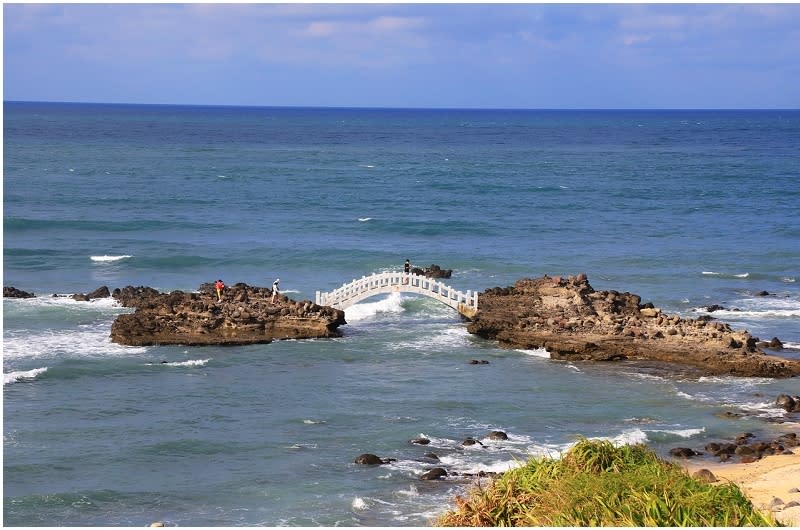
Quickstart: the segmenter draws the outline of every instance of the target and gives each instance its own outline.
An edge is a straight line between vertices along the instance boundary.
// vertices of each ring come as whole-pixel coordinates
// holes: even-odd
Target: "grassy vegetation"
[[[505,473],[488,487],[473,489],[466,498],[456,497],[456,509],[441,516],[436,522],[437,526],[476,526],[485,527],[508,526],[538,526],[559,527],[616,526],[620,527],[663,526],[721,527],[742,526],[779,526],[774,519],[761,514],[734,484],[710,485],[692,478],[678,465],[662,460],[645,445],[615,447],[611,442],[582,439],[559,460],[544,458],[531,460],[524,466]]]

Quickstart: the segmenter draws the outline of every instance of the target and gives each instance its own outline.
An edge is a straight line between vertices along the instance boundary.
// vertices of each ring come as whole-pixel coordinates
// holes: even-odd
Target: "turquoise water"
[[[778,393],[800,393],[797,380],[709,377],[655,365],[550,362],[545,352],[508,350],[470,335],[454,311],[432,300],[403,294],[370,299],[348,310],[341,339],[284,342],[247,347],[123,347],[109,342],[110,322],[123,310],[107,300],[84,303],[50,295],[138,285],[190,291],[215,278],[268,287],[277,276],[289,296],[302,301],[370,273],[399,269],[406,258],[423,267],[433,263],[455,270],[449,284],[466,291],[509,285],[520,278],[586,272],[594,288],[634,292],[670,313],[695,317],[710,303],[730,308],[713,315],[764,339],[780,337],[788,357],[800,357],[800,111],[515,111],[300,109],[4,103],[4,284],[37,293],[36,299],[3,301],[4,437],[4,524],[18,526],[141,526],[157,520],[180,526],[425,526],[474,480],[462,475],[480,470],[501,471],[529,455],[558,454],[580,436],[647,443],[663,452],[679,444],[694,447],[744,431],[770,433],[796,421],[771,405]],[[420,481],[426,452],[436,453],[455,476],[435,483]],[[398,461],[372,469],[351,463],[365,451]],[[486,439],[495,428],[509,433],[507,442]],[[723,420],[716,412],[748,412],[740,420]],[[462,447],[467,436],[483,439],[483,447]],[[427,447],[409,443],[422,434],[433,440]]]

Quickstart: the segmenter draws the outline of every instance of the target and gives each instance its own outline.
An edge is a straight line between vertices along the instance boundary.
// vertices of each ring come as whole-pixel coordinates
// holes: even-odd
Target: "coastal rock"
[[[411,268],[411,273],[417,275],[421,275],[430,278],[450,278],[453,270],[447,269],[442,269],[439,265],[432,264],[431,266],[424,269],[417,267]]]
[[[354,461],[354,463],[362,465],[380,465],[388,463],[394,460],[390,459],[383,459],[374,454],[367,453],[358,456]]]
[[[696,319],[688,319],[663,313],[651,304],[642,304],[639,295],[614,291],[594,291],[585,274],[567,277],[544,277],[518,280],[513,286],[491,288],[480,294],[478,312],[467,327],[469,332],[487,339],[495,340],[505,347],[527,349],[545,348],[553,359],[575,361],[596,361],[647,360],[687,365],[707,374],[755,377],[790,377],[800,375],[800,361],[768,355],[757,347],[758,339],[747,332],[734,330],[727,324],[711,320],[707,315]]]
[[[780,394],[776,400],[776,405],[786,411],[791,413],[796,412],[800,412],[800,396],[791,396],[787,394]]]
[[[713,483],[718,481],[717,477],[715,476],[713,472],[708,469],[704,468],[693,473],[692,477],[705,483]]]
[[[72,295],[71,299],[78,301],[90,301],[94,299],[107,298],[111,296],[111,294],[107,286],[103,286],[87,294],[77,293]]]
[[[701,454],[690,448],[683,447],[671,448],[669,452],[671,456],[683,458],[689,458]]]
[[[253,287],[240,283],[225,289],[221,302],[211,290],[202,288],[196,293],[177,291],[162,293],[148,287],[129,287],[114,290],[113,296],[122,306],[135,308],[134,313],[118,315],[111,327],[111,341],[121,344],[139,346],[166,344],[195,345],[233,345],[267,343],[277,339],[329,338],[341,336],[337,327],[345,323],[344,312],[327,306],[320,306],[310,301],[293,301],[284,296],[271,303],[272,292],[269,288]]]
[[[508,440],[508,436],[505,432],[501,431],[491,431],[489,434],[488,438],[494,440]]]
[[[704,446],[704,450],[713,457],[718,458],[720,462],[735,461],[742,463],[750,463],[772,455],[791,454],[787,447],[798,446],[797,433],[791,432],[782,434],[775,439],[767,440],[756,440],[752,433],[742,433],[736,436],[733,441],[723,442],[709,442]],[[690,448],[678,447],[669,450],[670,455],[677,458],[685,458],[703,454]]]
[[[16,288],[12,286],[3,286],[3,298],[32,298],[36,296],[32,293],[30,293]]]
[[[421,480],[436,480],[444,477],[448,475],[447,471],[443,468],[439,467],[436,467],[422,474],[420,477]]]

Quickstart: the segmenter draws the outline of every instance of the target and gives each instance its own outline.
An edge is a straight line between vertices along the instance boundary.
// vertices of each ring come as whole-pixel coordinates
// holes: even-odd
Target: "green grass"
[[[610,442],[581,439],[560,459],[540,458],[531,460],[524,466],[507,472],[486,488],[475,488],[465,497],[456,497],[456,510],[447,512],[436,521],[436,526],[479,526],[483,527],[514,526],[580,527],[597,526],[640,527],[644,526],[685,527],[779,526],[775,520],[758,511],[734,484],[710,485],[692,478],[678,465],[662,460],[648,447],[640,444],[616,447]]]

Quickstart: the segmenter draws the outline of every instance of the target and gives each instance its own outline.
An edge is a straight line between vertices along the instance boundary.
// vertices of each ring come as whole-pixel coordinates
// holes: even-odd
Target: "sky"
[[[364,107],[589,109],[670,108],[800,108],[800,3],[700,4],[405,3],[385,4],[363,3],[197,3],[193,4],[117,3],[54,4],[3,3],[3,100],[218,105]]]

